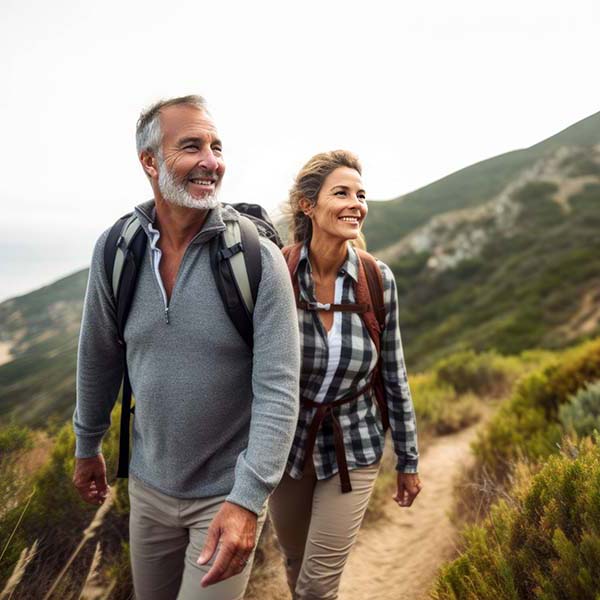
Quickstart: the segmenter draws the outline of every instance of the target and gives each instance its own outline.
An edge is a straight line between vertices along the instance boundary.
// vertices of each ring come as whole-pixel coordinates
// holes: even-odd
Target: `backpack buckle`
[[[319,310],[328,311],[332,308],[330,303],[324,304],[321,303],[317,301],[318,302],[307,302],[307,306],[308,310],[315,310],[315,311]]]
[[[244,251],[243,244],[239,242],[230,247],[224,248],[219,251],[219,255],[221,260],[225,260],[229,259],[236,254]]]

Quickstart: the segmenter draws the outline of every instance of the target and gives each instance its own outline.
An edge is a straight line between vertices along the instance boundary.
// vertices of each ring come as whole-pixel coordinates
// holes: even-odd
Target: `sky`
[[[139,165],[134,144],[135,123],[141,110],[158,99],[197,92],[206,98],[222,138],[227,169],[220,198],[227,202],[258,202],[274,213],[285,198],[295,175],[312,154],[341,147],[358,153],[363,165],[363,179],[369,201],[392,199],[485,158],[531,145],[600,110],[600,78],[598,74],[600,3],[592,1],[510,0],[484,2],[468,0],[410,2],[369,0],[283,2],[183,1],[175,2],[106,0],[102,2],[3,0],[0,10],[0,129],[3,141],[0,145],[0,301],[25,293],[87,266],[96,238],[118,218],[152,195]]]

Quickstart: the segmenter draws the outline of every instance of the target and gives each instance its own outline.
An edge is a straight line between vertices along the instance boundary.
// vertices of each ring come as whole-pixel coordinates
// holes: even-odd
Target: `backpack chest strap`
[[[331,312],[329,311],[338,312],[351,312],[361,314],[367,313],[370,309],[370,304],[358,303],[339,304],[331,303],[323,304],[319,302],[307,302],[297,298],[296,303],[297,307],[306,310]]]

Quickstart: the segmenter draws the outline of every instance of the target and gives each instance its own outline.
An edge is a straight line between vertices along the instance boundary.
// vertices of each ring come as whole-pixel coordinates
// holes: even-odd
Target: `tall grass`
[[[27,567],[37,553],[38,540],[36,540],[31,548],[24,548],[21,553],[12,573],[7,582],[3,590],[0,594],[0,600],[10,600],[12,597],[15,590],[23,578]]]

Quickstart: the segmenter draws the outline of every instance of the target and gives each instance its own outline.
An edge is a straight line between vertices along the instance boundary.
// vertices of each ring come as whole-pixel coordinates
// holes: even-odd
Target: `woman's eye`
[[[345,191],[339,191],[334,194],[336,195],[345,195]]]

